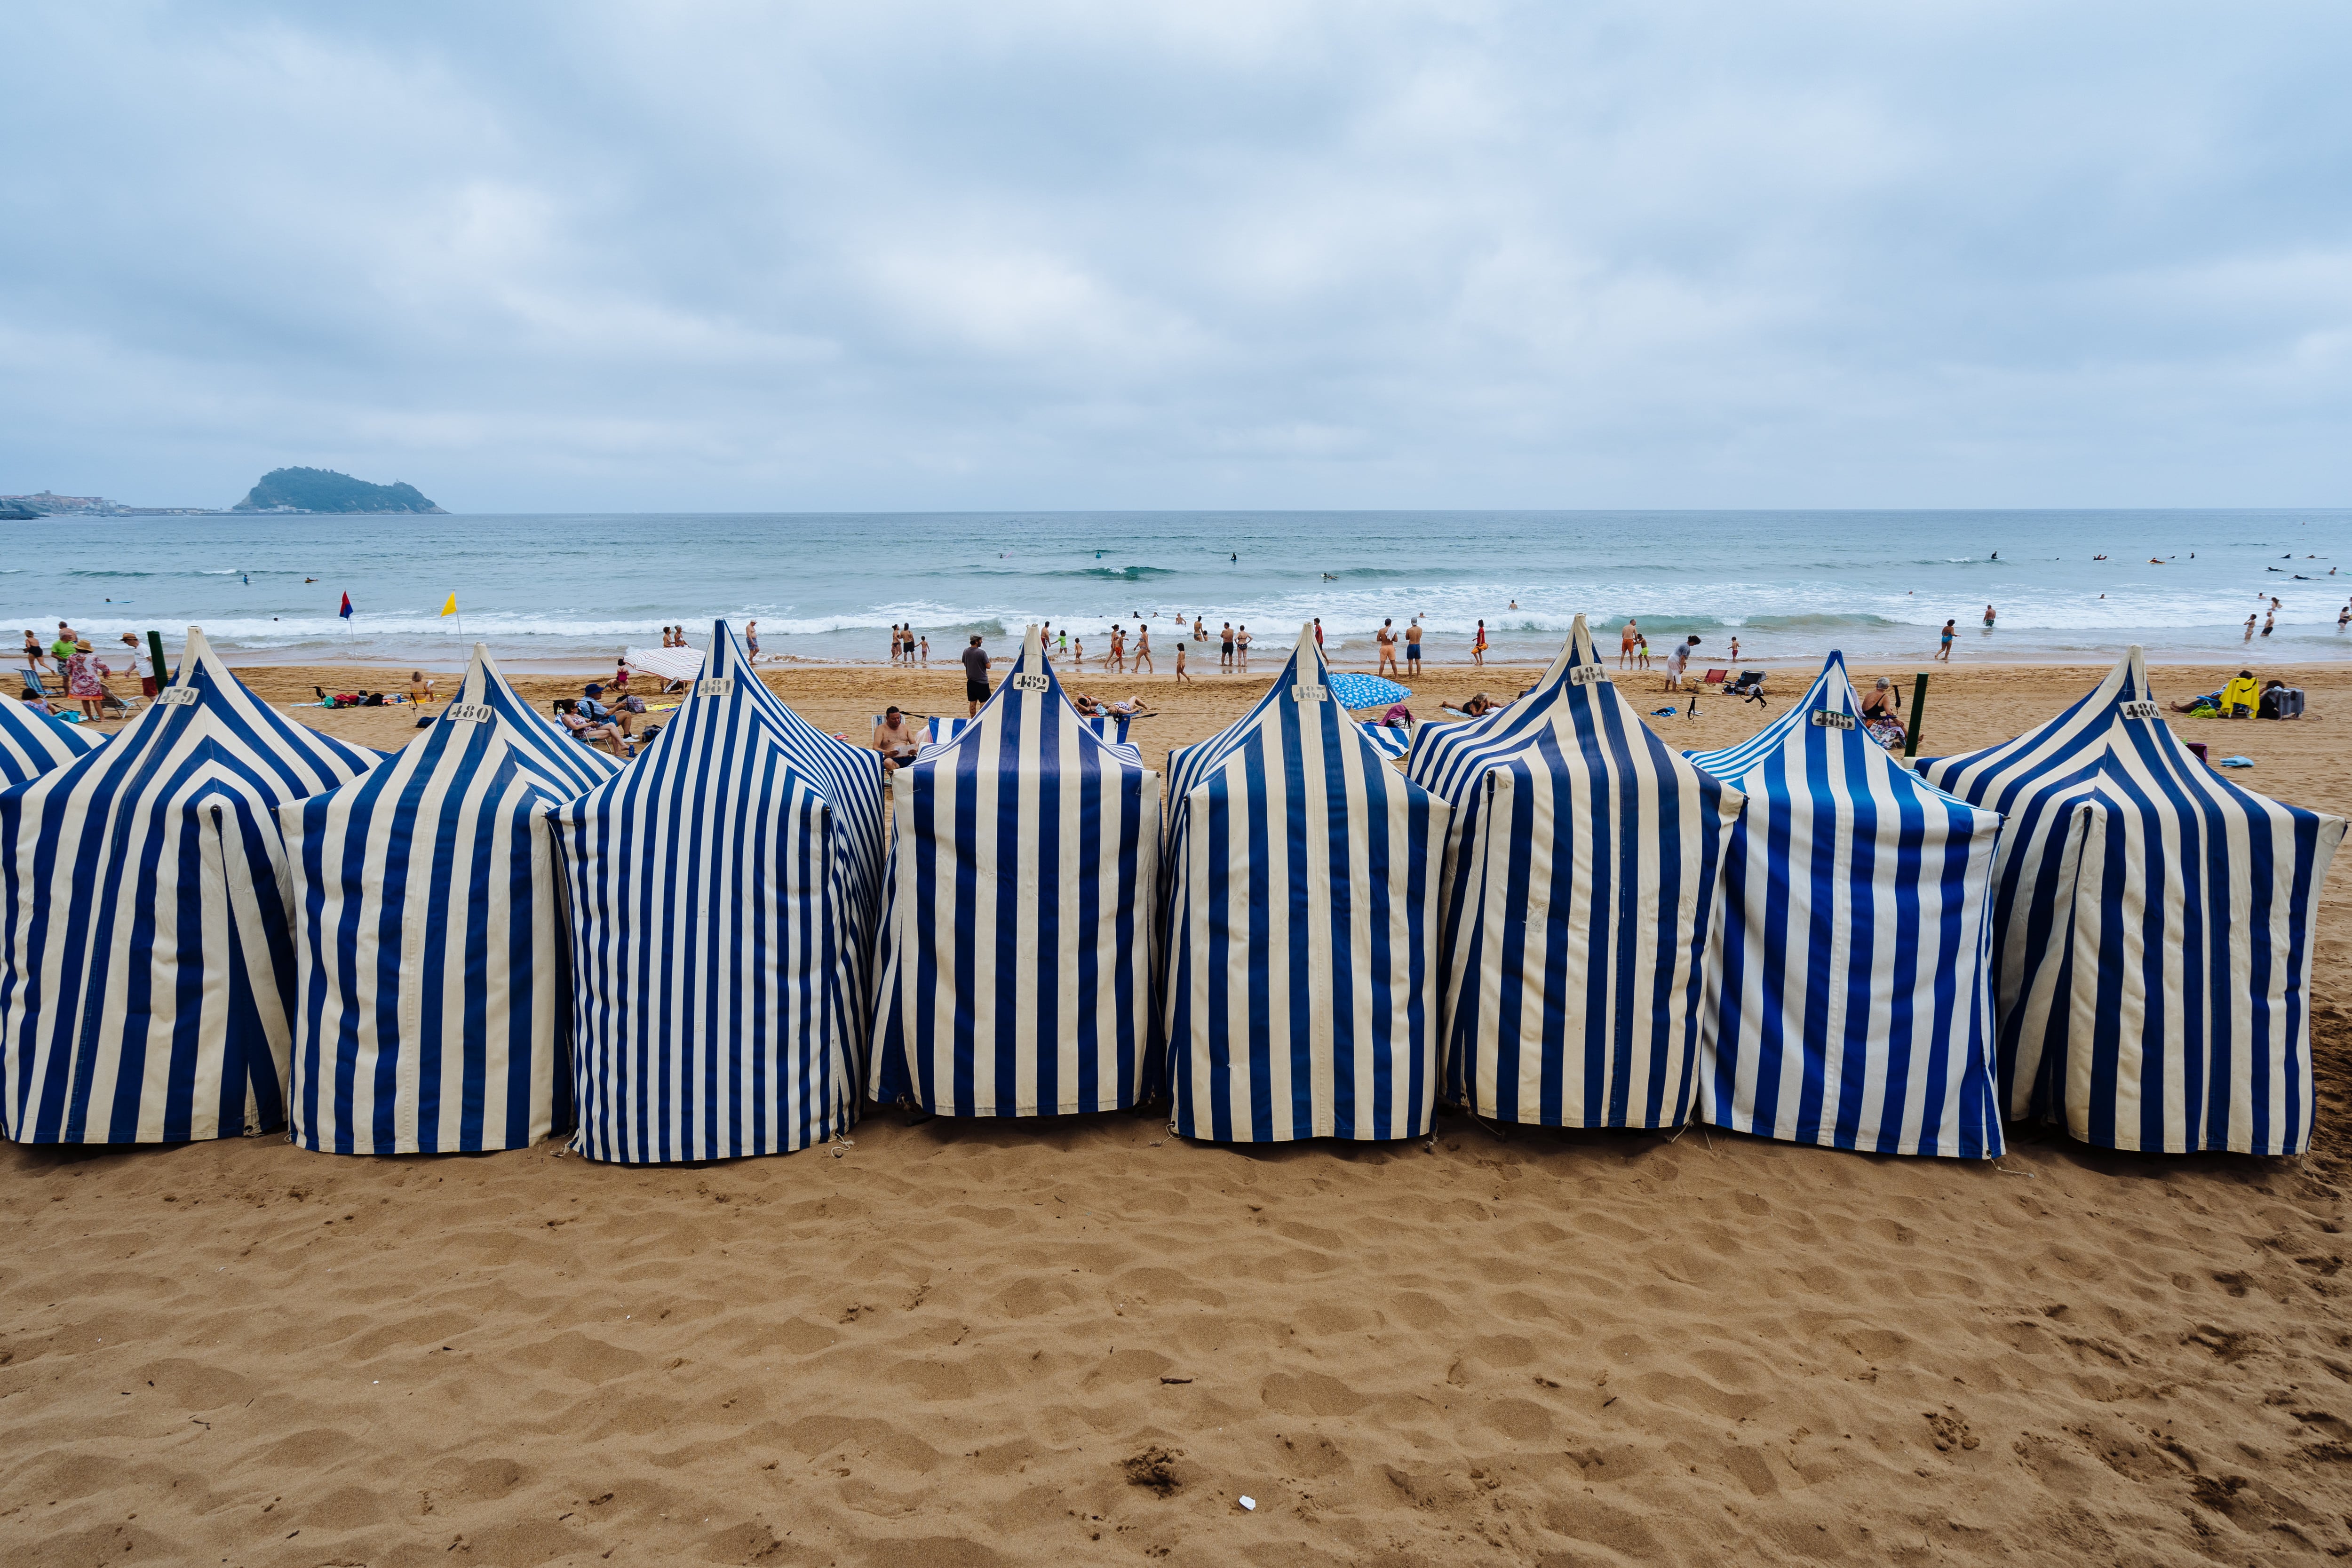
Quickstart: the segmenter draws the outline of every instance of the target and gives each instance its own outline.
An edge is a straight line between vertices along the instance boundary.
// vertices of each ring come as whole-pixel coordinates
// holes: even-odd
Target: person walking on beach
[[[2255,634],[2259,617],[2251,612],[2244,625],[2242,640],[2250,644]]]
[[[760,656],[760,648],[756,619],[746,623],[745,632],[748,658],[751,663],[755,665]]]
[[[1392,627],[1392,618],[1387,618],[1376,634],[1377,653],[1376,674],[1394,675],[1398,673],[1395,648],[1396,639]]]
[[[1156,673],[1150,652],[1149,625],[1139,625],[1138,640],[1133,664],[1134,671],[1138,673],[1150,669]]]
[[[1125,668],[1124,651],[1124,627],[1115,625],[1110,633],[1109,649],[1106,663],[1107,669],[1124,673]]]
[[[1251,640],[1244,623],[1236,629],[1235,643],[1239,670],[1245,672],[1248,667],[1247,662]]]
[[[1636,633],[1635,661],[1637,668],[1646,670],[1652,668],[1652,654],[1646,640],[1646,634]]]
[[[1728,656],[1731,661],[1736,663],[1739,657],[1739,646],[1738,637],[1735,634],[1730,639]]]
[[[1186,671],[1186,647],[1184,642],[1180,640],[1175,648],[1175,679],[1178,684],[1186,684],[1192,682]]]
[[[1474,667],[1483,667],[1484,656],[1487,644],[1485,624],[1482,618],[1478,621],[1471,650],[1473,658]]]
[[[1936,660],[1949,663],[1956,634],[1956,617],[1948,619],[1941,629],[1939,649],[1934,657]]]
[[[1223,624],[1222,631],[1220,668],[1223,670],[1230,670],[1234,668],[1235,648],[1233,624],[1229,622]]]
[[[928,637],[926,633],[920,639],[919,647],[920,650],[921,662],[924,668],[928,668],[929,652]]]
[[[1319,616],[1313,619],[1315,641],[1318,653],[1324,648],[1324,634]]]
[[[24,654],[29,667],[37,669],[48,668],[49,660],[47,650],[42,646],[36,632],[28,628],[24,633]]]
[[[982,637],[972,633],[967,648],[960,655],[967,673],[968,717],[976,717],[979,706],[990,696],[989,668],[991,660],[982,647]]]
[[[1621,634],[1621,669],[1633,667],[1636,647],[1640,636],[1635,619],[1630,616]]]
[[[1417,678],[1421,670],[1423,629],[1420,623],[1420,618],[1417,615],[1410,624],[1405,634],[1407,665],[1409,675]]]

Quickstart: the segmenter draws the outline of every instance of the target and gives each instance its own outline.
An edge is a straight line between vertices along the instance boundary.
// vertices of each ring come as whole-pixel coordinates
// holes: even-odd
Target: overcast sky
[[[2352,11],[2338,4],[1688,4],[1084,3],[156,5],[16,2],[0,11],[0,492],[47,488],[152,504],[228,504],[267,468],[302,463],[414,483],[454,510],[1177,507],[2344,505],[2352,493]]]

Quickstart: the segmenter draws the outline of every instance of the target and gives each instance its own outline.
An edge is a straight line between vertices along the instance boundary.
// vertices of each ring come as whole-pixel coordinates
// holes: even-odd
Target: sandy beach
[[[1447,1114],[1433,1143],[1227,1149],[1182,1143],[1153,1115],[983,1124],[876,1113],[834,1150],[686,1169],[602,1167],[559,1152],[388,1159],[307,1154],[272,1138],[127,1150],[0,1147],[0,1557],[22,1565],[697,1563],[796,1564],[1834,1563],[2281,1563],[2352,1552],[2352,1331],[2343,1310],[2352,1150],[2352,881],[2340,869],[2325,897],[2313,985],[2321,1101],[2315,1152],[2304,1160],[2116,1155],[2024,1125],[1997,1164],[1904,1160],[1797,1147],[1691,1128],[1677,1136],[1487,1130]],[[2294,724],[2173,721],[2182,736],[2254,759],[2242,783],[2299,804],[2352,815],[2352,668],[2263,669],[2304,685],[2313,716]],[[1979,747],[2042,721],[2096,683],[2101,668],[1933,667],[1923,753]],[[931,669],[787,667],[770,683],[813,721],[859,739],[883,706],[961,714],[961,679],[935,643]],[[1160,707],[1135,732],[1151,761],[1235,719],[1283,667],[1221,677],[1213,652],[1194,680],[1064,672],[1071,688]],[[239,673],[307,723],[383,748],[414,737],[415,710],[295,709],[312,690],[383,682],[382,668],[257,667]],[[1780,713],[1811,675],[1781,666],[1769,710],[1717,697],[1654,726],[1676,747],[1726,745]],[[1538,669],[1436,666],[1417,683],[1412,707],[1517,691]],[[2158,668],[2166,701],[2217,688],[2235,666]],[[1623,673],[1638,708],[1682,705],[1657,673]],[[535,701],[578,692],[577,680],[520,677]],[[1925,662],[1853,668],[1903,685]]]

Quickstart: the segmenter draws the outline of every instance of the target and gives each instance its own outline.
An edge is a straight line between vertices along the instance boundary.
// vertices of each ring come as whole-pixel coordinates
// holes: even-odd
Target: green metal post
[[[147,634],[152,671],[157,693],[161,692],[168,683],[168,672],[162,641],[159,632],[152,630]]]
[[[1928,683],[1928,674],[1922,672],[1916,676],[1913,707],[1906,734],[1904,754],[1906,759],[1916,756],[1920,738]]]

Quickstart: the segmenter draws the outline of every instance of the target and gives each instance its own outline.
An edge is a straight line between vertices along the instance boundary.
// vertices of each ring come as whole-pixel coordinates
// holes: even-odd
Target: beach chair
[[[1706,669],[1699,690],[1703,692],[1709,689],[1721,689],[1728,680],[1729,673],[1727,669],[1718,668]]]
[[[38,672],[31,668],[21,668],[18,672],[23,685],[22,697],[27,700],[38,699],[47,700],[53,696],[44,686]]]

